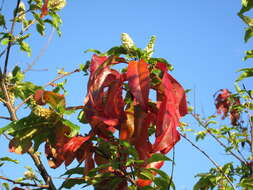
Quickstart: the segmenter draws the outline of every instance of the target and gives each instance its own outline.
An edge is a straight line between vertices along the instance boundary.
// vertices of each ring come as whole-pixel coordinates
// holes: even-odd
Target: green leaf
[[[102,53],[98,50],[90,48],[90,49],[85,50],[84,53],[92,52],[98,54],[98,55]]]
[[[253,31],[252,27],[247,28],[245,30],[245,34],[244,39],[245,43],[249,41],[248,40],[253,36]]]
[[[15,160],[8,157],[4,157],[0,158],[1,163],[2,162],[5,161],[12,162],[17,164],[20,162],[17,160]]]
[[[253,25],[253,19],[251,17],[242,15],[239,15],[239,16],[248,26],[252,27]]]
[[[157,153],[155,154],[153,154],[152,157],[147,160],[147,162],[148,164],[153,162],[164,161],[172,161],[172,160],[163,154]]]
[[[68,179],[64,181],[60,188],[61,190],[63,188],[70,189],[76,185],[85,184],[86,183],[86,179],[85,181],[82,177],[81,179]]]
[[[239,13],[238,14],[240,15],[248,11],[253,8],[253,1],[251,0],[242,0],[242,7]]]
[[[36,28],[38,32],[39,33],[41,33],[39,34],[43,36],[45,33],[45,27],[44,23],[42,24],[38,23],[37,25],[36,23]]]
[[[245,69],[241,69],[237,72],[242,72],[238,78],[237,78],[236,82],[240,81],[246,78],[251,77],[253,76],[253,68],[243,68]]]
[[[83,175],[84,169],[84,167],[76,167],[78,168],[73,168],[68,170],[63,174],[60,176],[69,175],[78,174]]]
[[[21,41],[20,44],[20,49],[23,51],[27,52],[27,53],[30,58],[31,54],[31,49],[28,43],[27,43],[23,41]]]
[[[127,49],[122,46],[117,46],[113,47],[106,52],[106,55],[111,55],[120,56],[122,54],[127,54]]]
[[[243,59],[244,61],[250,58],[253,58],[253,50],[249,50],[245,52],[246,55]]]
[[[3,45],[7,45],[9,42],[9,38],[5,38],[1,40],[1,44]]]
[[[170,190],[172,188],[174,190],[176,189],[174,183],[171,181],[170,180],[168,181],[163,178],[159,178],[157,176],[154,180],[154,182],[159,188],[159,190]],[[168,189],[168,188],[170,184],[170,189]]]
[[[119,186],[119,185],[123,180],[123,179],[119,177],[115,177],[111,180],[110,180],[108,184],[106,185],[108,185],[108,189],[112,190],[116,190]]]
[[[68,120],[64,119],[61,120],[63,124],[67,126],[71,129],[71,134],[70,132],[69,137],[72,137],[79,133],[80,129],[80,126],[77,125]]]
[[[152,172],[151,171],[147,169],[143,169],[140,173],[140,176],[138,176],[142,179],[146,179],[145,180],[147,179],[153,181],[154,180],[154,176]]]
[[[253,187],[253,179],[251,178],[243,178],[240,183],[240,186],[244,188],[247,188],[252,189]]]
[[[0,12],[0,26],[5,26],[6,24],[5,20],[4,15],[3,16]]]
[[[12,71],[12,75],[11,82],[14,83],[18,82],[22,82],[25,76],[23,72],[22,72],[20,67],[19,66],[15,66],[13,70]]]
[[[5,189],[6,190],[10,190],[10,187],[8,183],[2,183],[2,185]]]
[[[35,19],[39,24],[43,25],[44,23],[45,22],[41,19],[39,14],[34,12],[32,12],[33,15]]]

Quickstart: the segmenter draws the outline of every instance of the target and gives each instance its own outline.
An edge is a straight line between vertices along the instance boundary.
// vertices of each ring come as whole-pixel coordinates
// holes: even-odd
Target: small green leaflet
[[[161,161],[172,161],[172,160],[163,154],[156,153],[158,154],[153,154],[152,157],[147,160],[147,163],[149,163]]]
[[[71,130],[71,134],[70,132],[69,137],[72,137],[79,133],[80,129],[80,126],[77,125],[68,120],[64,119],[61,119],[61,121],[64,125],[68,126]]]
[[[246,78],[252,77],[253,75],[253,68],[243,68],[245,69],[241,69],[237,72],[242,72],[238,78],[237,78],[236,82],[240,81]]]

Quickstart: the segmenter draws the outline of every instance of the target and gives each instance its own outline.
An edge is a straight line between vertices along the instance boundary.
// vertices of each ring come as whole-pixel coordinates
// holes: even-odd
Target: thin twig
[[[46,43],[42,49],[41,49],[39,53],[36,57],[32,62],[32,63],[28,65],[28,68],[24,70],[24,74],[25,73],[31,70],[32,68],[36,63],[44,54],[49,45],[53,38],[54,30],[55,29],[53,29]]]
[[[4,74],[3,72],[4,76],[5,76],[7,72],[8,61],[9,59],[10,50],[12,45],[11,40],[11,36],[9,37],[9,41],[8,43],[6,56],[5,61],[4,70]],[[19,5],[21,0],[17,0],[16,8],[14,13],[14,17],[11,27],[10,34],[12,35],[14,31],[14,27],[16,22],[16,18],[18,11]]]
[[[173,147],[173,154],[172,167],[171,176],[170,181],[168,186],[168,190],[170,190],[171,185],[173,181],[174,170],[175,162],[175,147]]]
[[[251,118],[252,116],[249,114],[248,113],[250,127],[251,139],[251,158],[253,158],[253,124]],[[253,162],[251,159],[251,166],[250,164],[251,170],[251,177],[253,177]]]
[[[184,138],[186,140],[194,147],[203,154],[204,154],[205,157],[211,162],[212,162],[219,171],[224,176],[228,182],[232,187],[235,190],[236,190],[236,189],[233,184],[232,182],[227,175],[223,172],[221,168],[208,154],[203,150],[195,144],[188,138],[180,133],[180,136]]]
[[[245,157],[241,158],[237,155],[231,150],[219,139],[207,128],[205,123],[203,123],[199,117],[195,114],[192,113],[191,115],[197,120],[200,125],[201,126],[205,129],[206,129],[209,134],[226,150],[233,156],[237,159],[242,163],[246,165],[247,161],[243,158]]]
[[[2,0],[0,10],[0,12],[2,12],[5,0]]]
[[[11,120],[11,118],[10,117],[0,116],[0,119]]]
[[[0,175],[0,179],[10,182],[14,184],[17,184],[21,186],[24,186],[37,187],[45,189],[48,189],[49,187],[49,185],[41,185],[28,183],[20,182],[14,180],[1,176]]]
[[[85,106],[81,105],[82,106],[70,106],[65,109],[67,110],[75,110],[84,109]]]
[[[81,70],[77,69],[71,72],[66,73],[58,76],[54,79],[43,86],[43,88],[47,87],[48,86],[52,83],[54,83],[54,82],[63,78],[77,72],[81,72],[79,71]],[[33,94],[28,97],[21,103],[14,109],[17,110],[29,100],[33,97]]]

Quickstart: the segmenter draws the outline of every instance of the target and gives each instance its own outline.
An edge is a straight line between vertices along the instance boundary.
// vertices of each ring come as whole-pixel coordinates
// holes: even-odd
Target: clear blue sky
[[[48,72],[29,72],[26,80],[32,80],[39,84],[44,84],[55,77],[57,69],[63,68],[67,71],[73,70],[90,58],[91,53],[86,55],[82,52],[90,47],[104,51],[113,46],[120,45],[120,33],[125,32],[130,34],[138,46],[144,48],[151,35],[157,35],[154,57],[165,57],[174,67],[173,76],[187,89],[193,89],[187,98],[196,108],[197,112],[206,116],[214,113],[213,94],[221,88],[228,88],[233,90],[233,84],[238,74],[236,70],[243,67],[247,67],[247,64],[242,62],[243,52],[250,47],[243,43],[244,25],[236,15],[240,8],[241,0],[196,0],[192,1],[152,0],[129,0],[123,1],[113,0],[103,1],[99,0],[85,1],[74,1],[69,1],[61,13],[63,21],[62,30],[62,35],[61,39],[55,33],[52,41],[44,54],[35,65],[34,69],[48,69]],[[211,164],[197,151],[183,139],[176,145],[176,164],[174,178],[177,190],[191,190],[195,181],[194,175],[199,172],[205,172]],[[11,53],[11,67],[16,64],[24,68],[37,56],[49,37],[51,30],[48,26],[47,36],[41,37],[35,33],[29,42],[33,50],[32,57],[27,59],[26,54],[15,53],[15,47]],[[87,79],[78,74],[69,78],[67,87],[69,91],[68,101],[69,105],[78,105],[82,104],[85,94]],[[199,145],[212,154],[220,164],[224,163],[225,156],[212,140],[210,139]],[[13,9],[16,0],[5,0],[4,13]],[[0,175],[5,174],[11,177],[16,167],[14,165],[6,170],[0,170]],[[201,128],[187,116],[184,120],[189,123],[191,127],[197,130]],[[7,151],[6,141],[0,136],[2,152]],[[21,159],[25,164],[29,163],[29,159],[23,155]],[[25,170],[21,168],[16,170],[17,176]],[[165,171],[170,172],[170,166],[164,166]],[[60,173],[53,173],[54,177],[58,177]],[[12,154],[16,159],[21,157]],[[5,155],[10,154],[0,153]]]

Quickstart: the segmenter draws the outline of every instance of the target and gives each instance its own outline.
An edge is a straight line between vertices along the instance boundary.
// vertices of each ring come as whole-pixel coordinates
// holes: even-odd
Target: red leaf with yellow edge
[[[127,140],[131,138],[133,136],[134,132],[134,107],[135,106],[131,105],[125,110],[126,118],[122,123],[120,129],[120,139],[123,140]]]
[[[51,91],[45,91],[44,94],[43,99],[44,97],[45,102],[49,104],[54,108],[61,108],[61,107],[65,108],[65,99],[64,95],[63,95],[56,93],[55,93]]]
[[[130,92],[132,93],[138,104],[139,103],[140,104],[143,110],[147,111],[148,101],[149,92],[150,86],[150,79],[149,75],[148,64],[143,60],[138,61],[140,62],[134,61],[130,61],[128,65],[127,74],[127,79],[129,83]]]

